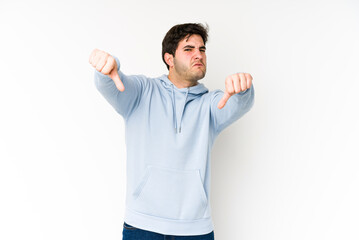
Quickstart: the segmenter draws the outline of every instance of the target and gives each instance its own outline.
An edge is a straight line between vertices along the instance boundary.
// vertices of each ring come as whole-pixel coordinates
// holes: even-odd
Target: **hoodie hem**
[[[125,212],[125,216],[124,221],[129,224],[137,228],[158,233],[168,235],[186,236],[193,235],[200,235],[207,234],[213,231],[213,225],[212,218],[210,217],[194,220],[182,220],[166,219],[143,214],[126,207]]]

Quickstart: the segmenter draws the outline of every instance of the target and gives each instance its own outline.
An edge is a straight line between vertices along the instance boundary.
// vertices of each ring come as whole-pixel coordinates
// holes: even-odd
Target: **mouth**
[[[199,66],[200,67],[204,65],[199,63],[198,63],[193,65],[194,66]]]

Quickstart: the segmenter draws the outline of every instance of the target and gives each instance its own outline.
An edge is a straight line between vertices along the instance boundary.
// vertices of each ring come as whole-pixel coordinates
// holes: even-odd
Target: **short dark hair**
[[[208,34],[209,28],[207,22],[205,28],[203,24],[198,23],[187,23],[183,24],[179,24],[172,27],[167,33],[164,38],[162,42],[162,59],[166,66],[169,70],[169,66],[166,62],[164,57],[165,53],[168,53],[174,56],[175,56],[175,52],[178,46],[179,42],[188,36],[189,37],[194,34],[197,34],[201,36],[204,43],[205,45],[206,43],[208,38]]]

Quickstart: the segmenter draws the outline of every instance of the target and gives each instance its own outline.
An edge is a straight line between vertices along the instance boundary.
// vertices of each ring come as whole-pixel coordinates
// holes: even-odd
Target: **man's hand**
[[[225,89],[226,87],[224,94],[222,98],[219,102],[217,108],[222,109],[223,108],[230,97],[235,94],[250,88],[251,87],[253,78],[252,77],[249,73],[237,73],[227,77],[225,81]]]
[[[126,89],[125,88],[119,76],[117,71],[117,67],[118,67],[115,59],[109,54],[105,52],[98,49],[94,49],[91,54],[89,58],[89,62],[97,71],[101,72],[101,73],[109,76],[114,82],[116,86],[119,91],[123,91]]]

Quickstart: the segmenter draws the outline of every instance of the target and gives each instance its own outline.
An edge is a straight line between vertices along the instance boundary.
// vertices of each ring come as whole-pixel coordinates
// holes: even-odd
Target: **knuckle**
[[[98,63],[95,67],[97,71],[102,71],[103,67],[99,64]]]
[[[109,73],[104,67],[101,71],[103,74],[108,75]]]
[[[107,74],[111,73],[110,72],[107,65],[106,63],[102,69],[102,73],[107,75]]]
[[[252,77],[249,73],[245,73],[245,75],[248,79],[252,79]]]
[[[114,57],[113,57],[110,55],[108,55],[107,58],[107,62],[113,65],[116,61],[115,61]]]

